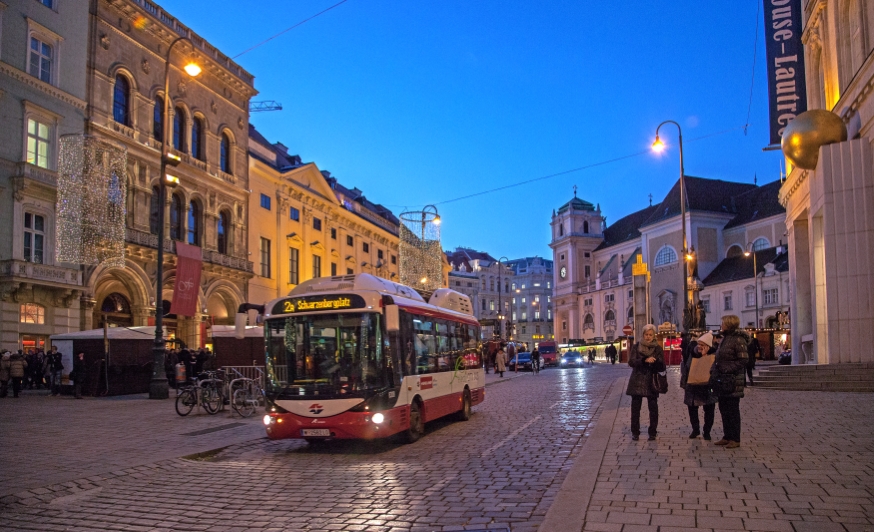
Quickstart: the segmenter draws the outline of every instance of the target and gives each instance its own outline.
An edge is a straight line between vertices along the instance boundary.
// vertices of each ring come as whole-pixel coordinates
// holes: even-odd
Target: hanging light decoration
[[[428,205],[421,211],[413,211],[400,213],[399,269],[401,284],[427,291],[432,291],[442,286],[443,270],[443,252],[440,240],[440,217],[435,206]]]
[[[124,259],[126,179],[127,149],[88,135],[63,135],[60,142],[56,229],[58,261],[77,264],[101,264],[112,267],[124,267]]]

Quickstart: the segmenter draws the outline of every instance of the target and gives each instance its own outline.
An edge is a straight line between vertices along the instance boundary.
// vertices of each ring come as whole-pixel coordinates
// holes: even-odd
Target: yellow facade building
[[[286,295],[299,283],[317,277],[368,273],[394,281],[398,281],[399,220],[387,209],[366,199],[360,190],[343,186],[326,171],[321,171],[315,163],[303,163],[298,156],[288,154],[287,148],[280,143],[270,143],[250,124],[249,135],[249,200],[248,247],[255,275],[248,283],[249,303],[262,304],[274,298]]]

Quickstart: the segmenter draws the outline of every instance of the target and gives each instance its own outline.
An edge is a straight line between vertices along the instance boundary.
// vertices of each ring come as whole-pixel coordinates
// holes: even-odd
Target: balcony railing
[[[7,260],[0,262],[0,278],[5,277],[14,277],[27,279],[37,281],[44,281],[72,286],[81,286],[81,277],[79,269],[75,269],[16,260]]]
[[[234,257],[209,250],[202,250],[203,262],[208,263],[243,271],[254,274],[253,263],[242,258]],[[150,248],[157,249],[158,245],[157,235],[129,228],[126,228],[126,242]],[[168,239],[164,241],[164,251],[172,254],[176,254],[176,241]]]

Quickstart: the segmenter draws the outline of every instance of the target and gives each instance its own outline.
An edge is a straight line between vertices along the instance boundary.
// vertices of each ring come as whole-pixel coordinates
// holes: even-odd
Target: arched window
[[[227,133],[222,133],[220,149],[220,167],[221,171],[228,174],[232,174],[231,167],[231,144],[230,139]]]
[[[753,242],[752,247],[752,251],[758,251],[769,248],[770,244],[768,240],[764,237],[760,237]]]
[[[200,233],[200,210],[198,205],[195,201],[191,201],[189,205],[188,216],[188,244],[195,245],[200,245],[200,241],[199,237]]]
[[[130,86],[129,82],[125,76],[118,74],[115,79],[115,83],[113,95],[113,117],[115,121],[126,126],[130,126]]]
[[[735,244],[730,247],[726,253],[726,258],[733,258],[739,256],[743,254],[743,248],[740,246]]]
[[[588,221],[584,221],[583,226],[583,232],[584,234],[588,234],[589,232],[589,225]]]
[[[592,314],[587,314],[584,318],[583,327],[584,330],[590,329],[594,329],[594,319]]]
[[[160,95],[155,97],[153,109],[153,138],[159,142],[163,142],[163,125],[164,127],[163,114],[164,100]]]
[[[673,263],[677,261],[677,254],[672,247],[666,245],[661,248],[657,254],[654,262],[654,266],[659,266]]]
[[[158,233],[159,200],[159,187],[153,187],[150,202],[150,231],[153,235]]]
[[[563,224],[560,224],[559,227],[559,236],[563,236],[564,232],[563,231]]]
[[[217,222],[217,242],[218,252],[222,254],[228,254],[229,229],[230,217],[227,211],[222,211],[219,216]]]
[[[605,321],[609,322],[611,321],[615,321],[615,314],[613,310],[608,310],[605,314]]]
[[[867,54],[867,48],[865,30],[865,20],[861,6],[864,2],[857,0],[847,0],[840,17],[839,27],[845,29],[839,37],[839,72],[841,83],[841,89],[845,89],[861,67]]]
[[[184,110],[180,107],[176,107],[174,111],[173,126],[173,145],[176,150],[181,152],[185,151],[184,141],[185,133],[185,115]]]
[[[627,323],[629,324],[633,324],[634,318],[634,311],[633,306],[628,307],[627,318]]]
[[[112,293],[105,297],[101,305],[101,312],[131,314],[131,310],[129,301],[124,295],[117,293]]]
[[[203,148],[203,131],[204,133],[203,119],[199,117],[195,117],[192,122],[191,141],[191,154],[197,159],[202,161],[205,160],[205,151]]]
[[[174,240],[181,241],[182,239],[182,221],[184,216],[182,198],[177,194],[173,194],[172,199],[170,213],[170,238]]]

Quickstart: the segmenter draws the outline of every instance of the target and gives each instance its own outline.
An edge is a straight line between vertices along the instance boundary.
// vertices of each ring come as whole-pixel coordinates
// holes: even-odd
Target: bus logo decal
[[[310,405],[309,412],[316,415],[320,414],[323,410],[323,406],[317,403],[313,403],[315,404]]]
[[[425,377],[421,377],[420,380],[420,389],[423,390],[432,389],[433,382],[433,378],[429,376]]]

